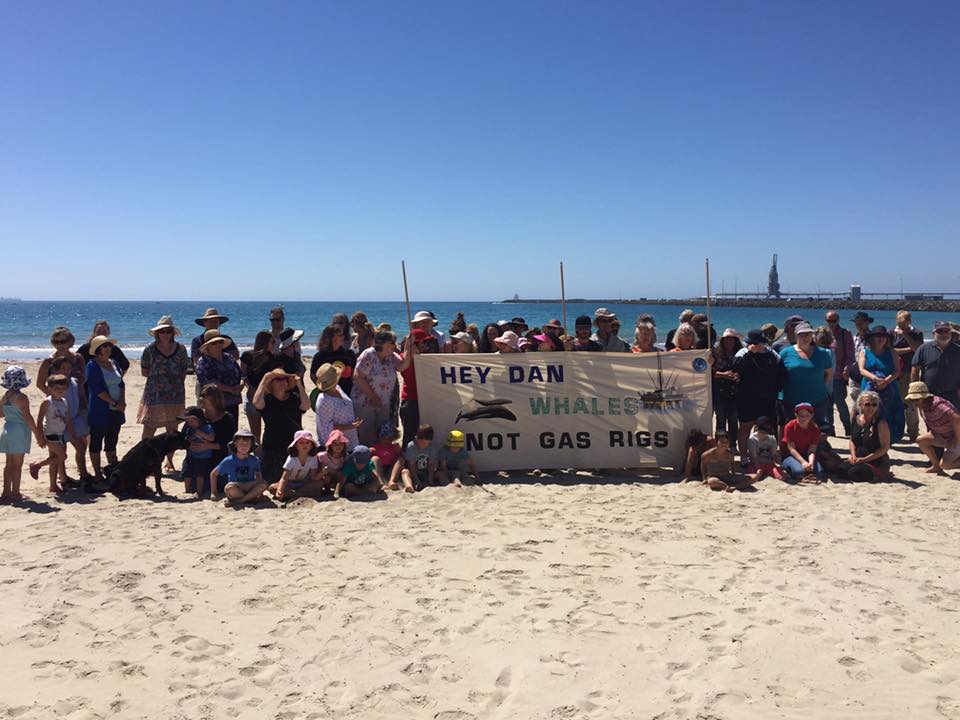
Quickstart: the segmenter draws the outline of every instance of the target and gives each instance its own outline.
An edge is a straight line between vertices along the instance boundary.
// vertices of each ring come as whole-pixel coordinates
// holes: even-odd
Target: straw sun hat
[[[91,356],[95,356],[102,345],[107,344],[116,345],[116,340],[99,334],[90,341],[89,353]]]
[[[166,329],[173,329],[175,336],[181,334],[181,331],[173,324],[172,316],[168,315],[164,315],[159,320],[156,326],[148,330],[148,334],[153,337],[160,331]]]

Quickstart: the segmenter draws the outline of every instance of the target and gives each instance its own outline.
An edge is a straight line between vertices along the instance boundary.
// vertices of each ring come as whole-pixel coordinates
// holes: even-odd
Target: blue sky
[[[316,2],[292,3],[194,2],[1,3],[0,17],[0,245],[22,251],[5,258],[0,294],[27,298],[156,299],[403,299],[398,262],[404,257],[418,298],[478,300],[558,295],[558,261],[565,261],[568,296],[670,297],[702,293],[703,259],[710,256],[716,289],[753,289],[765,280],[772,252],[780,254],[782,286],[789,290],[839,289],[858,281],[868,290],[960,290],[957,243],[960,226],[960,43],[960,3],[954,2],[765,2]]]

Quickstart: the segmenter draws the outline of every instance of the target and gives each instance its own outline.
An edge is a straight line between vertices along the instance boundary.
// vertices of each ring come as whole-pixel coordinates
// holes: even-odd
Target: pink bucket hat
[[[317,444],[311,432],[307,430],[300,430],[295,433],[291,442],[288,446],[288,449],[293,449],[300,440],[305,439],[309,440],[316,449]]]
[[[349,439],[343,432],[337,429],[331,431],[326,439],[325,446],[327,449],[335,442],[340,442],[349,447]]]
[[[520,339],[518,335],[512,331],[508,330],[498,337],[494,339],[494,343],[498,345],[504,345],[509,347],[514,350],[518,350],[519,348]]]

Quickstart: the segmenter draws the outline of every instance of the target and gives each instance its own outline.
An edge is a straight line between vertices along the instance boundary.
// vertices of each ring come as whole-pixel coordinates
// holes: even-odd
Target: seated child
[[[198,498],[206,498],[210,496],[209,481],[213,451],[208,449],[198,449],[203,447],[203,443],[215,442],[215,433],[213,427],[206,420],[201,408],[197,406],[190,406],[178,420],[184,421],[183,434],[191,444],[186,453],[186,457],[181,467],[181,478],[184,482],[184,492],[196,492]]]
[[[747,482],[737,481],[734,470],[735,458],[730,449],[730,439],[728,433],[719,430],[715,435],[716,447],[705,451],[701,457],[701,469],[703,484],[714,490],[723,490],[730,492],[748,485],[752,484],[752,478],[748,478]]]
[[[701,476],[700,462],[703,453],[716,446],[714,438],[697,429],[691,429],[685,442],[685,457],[682,482],[700,481]]]
[[[383,493],[383,488],[379,479],[379,473],[369,448],[363,445],[356,445],[350,452],[341,472],[343,479],[341,485],[338,489],[338,493],[346,497],[353,497],[363,495],[373,495]]]
[[[318,464],[321,472],[321,482],[324,490],[334,490],[334,497],[339,498],[338,490],[342,481],[341,471],[347,459],[348,438],[342,431],[335,429],[328,434],[325,444],[325,450],[317,455]]]
[[[325,488],[321,470],[318,460],[319,448],[310,431],[302,430],[296,432],[288,448],[288,457],[284,463],[280,480],[269,486],[268,490],[280,501],[285,501],[295,497],[309,496],[314,497],[319,496]]]
[[[819,484],[824,472],[817,459],[817,447],[820,441],[820,428],[813,423],[814,409],[811,403],[801,402],[794,407],[795,417],[786,424],[783,431],[784,456],[783,469],[789,473],[790,477],[801,484]]]
[[[782,475],[780,467],[781,458],[779,444],[776,437],[776,431],[773,421],[768,417],[762,416],[756,419],[754,428],[749,437],[748,444],[748,451],[750,462],[747,471],[752,477],[753,482],[758,482],[768,476],[777,479],[781,479]]]
[[[379,461],[380,477],[381,483],[389,490],[399,490],[399,481],[404,463],[400,448],[396,441],[399,436],[396,426],[391,422],[387,421],[380,426],[379,433],[379,442],[371,448],[374,457]],[[408,492],[414,492],[412,484],[403,488]]]
[[[456,487],[461,487],[463,482],[467,482],[471,475],[476,475],[476,469],[469,452],[465,450],[465,436],[463,432],[458,430],[448,432],[445,445],[440,449],[438,456],[439,469],[437,473],[441,482],[445,482],[448,478],[452,480]]]
[[[255,438],[249,430],[240,429],[234,434],[233,441],[227,445],[230,453],[211,473],[211,484],[216,487],[220,475],[226,476],[227,480],[225,487],[226,498],[225,505],[230,506],[257,502],[263,499],[263,494],[267,487],[262,478],[259,459],[252,453],[255,448]]]
[[[405,453],[405,466],[401,473],[405,487],[409,482],[417,491],[427,486],[436,484],[435,474],[437,469],[438,455],[437,451],[433,444],[434,432],[432,426],[425,424],[419,427],[413,440],[408,443]]]

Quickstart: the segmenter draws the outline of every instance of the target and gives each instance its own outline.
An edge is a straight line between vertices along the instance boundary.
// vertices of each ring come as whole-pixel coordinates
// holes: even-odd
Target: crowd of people
[[[211,307],[194,321],[203,329],[186,348],[171,316],[164,316],[147,332],[153,340],[142,353],[139,368],[146,382],[135,414],[145,440],[160,431],[183,433],[190,443],[179,472],[187,491],[202,499],[223,497],[228,504],[259,502],[269,493],[282,503],[299,496],[358,496],[394,490],[412,492],[429,485],[468,482],[477,473],[461,431],[451,429],[438,444],[432,426],[421,424],[414,366],[419,353],[609,352],[647,353],[709,350],[715,427],[711,433],[695,429],[687,440],[683,476],[721,491],[742,488],[769,477],[806,484],[819,483],[828,473],[856,480],[879,480],[890,476],[889,448],[909,437],[929,458],[931,474],[960,467],[960,331],[948,322],[937,322],[927,342],[907,311],[898,312],[896,328],[889,330],[862,311],[851,317],[855,330],[844,328],[837,312],[829,311],[818,328],[799,316],[789,316],[781,329],[769,323],[744,335],[729,327],[718,335],[705,316],[686,309],[660,345],[654,317],[638,317],[631,342],[620,337],[620,319],[605,307],[576,318],[571,335],[557,318],[532,329],[521,316],[477,328],[459,313],[445,333],[431,311],[416,312],[406,336],[399,340],[388,324],[373,325],[364,313],[336,314],[322,331],[307,372],[301,344],[303,331],[287,327],[283,307],[270,309],[269,328],[257,333],[252,349],[242,353],[223,327],[230,319]],[[33,479],[46,467],[52,494],[74,487],[97,493],[106,481],[105,469],[117,464],[119,431],[128,418],[125,376],[131,365],[104,321],[97,321],[88,340],[73,351],[77,339],[67,327],[57,327],[49,337],[54,352],[40,364],[35,383],[45,397],[34,416],[24,389],[32,382],[23,367],[8,366],[2,376],[0,451],[6,456],[2,502],[19,502],[23,464],[33,438],[49,455],[27,466]],[[850,444],[845,460],[827,442],[835,435],[834,408]],[[186,407],[188,375],[195,375],[198,405]],[[302,415],[312,408],[316,415],[315,433],[303,428]],[[71,448],[80,478],[69,478],[65,465]],[[167,472],[177,473],[172,452],[164,459]],[[250,429],[238,427],[241,411]]]

